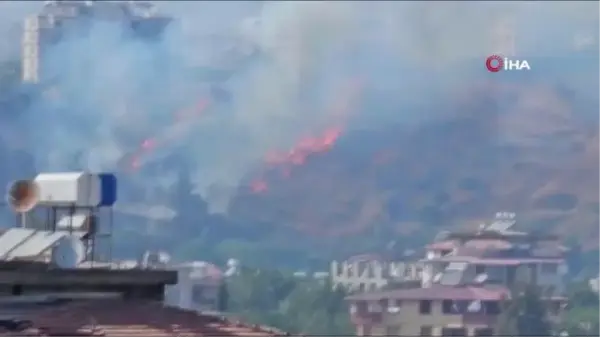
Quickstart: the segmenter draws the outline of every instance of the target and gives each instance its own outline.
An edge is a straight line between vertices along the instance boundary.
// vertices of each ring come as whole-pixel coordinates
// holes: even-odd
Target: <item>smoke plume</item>
[[[362,103],[356,102],[343,126],[346,131],[361,128],[372,128],[391,123],[416,123],[435,117],[434,108],[453,100],[458,91],[487,76],[483,66],[485,56],[494,53],[513,53],[527,58],[566,55],[577,48],[597,49],[598,2],[312,2],[180,2],[158,2],[158,11],[173,16],[176,22],[167,28],[160,41],[149,43],[133,39],[125,40],[119,27],[111,22],[95,22],[88,34],[72,34],[44,52],[43,59],[45,94],[31,105],[21,126],[28,136],[27,148],[35,157],[38,170],[59,170],[78,169],[130,171],[130,179],[167,190],[175,180],[143,168],[159,161],[176,161],[170,167],[190,166],[199,193],[224,208],[230,195],[261,164],[269,151],[286,151],[303,138],[339,125],[339,114],[332,108],[348,82],[360,80],[364,88]],[[0,2],[0,29],[3,36],[14,36],[16,20],[39,9],[38,2]],[[227,68],[233,71],[231,77],[218,85],[210,85],[198,75],[203,67]],[[0,61],[15,56],[16,45],[12,42],[0,45]],[[131,165],[132,154],[140,154],[134,170],[123,166]],[[231,99],[215,100],[215,91],[227,94]],[[214,190],[226,190],[225,197],[213,197]],[[573,82],[575,88],[583,88],[582,82]]]

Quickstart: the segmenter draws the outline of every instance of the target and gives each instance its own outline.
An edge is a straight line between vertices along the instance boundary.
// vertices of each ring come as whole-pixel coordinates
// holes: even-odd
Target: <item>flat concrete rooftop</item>
[[[90,268],[64,269],[54,268],[46,264],[32,262],[16,261],[0,262],[0,285],[42,285],[46,286],[61,285],[101,286],[120,285],[132,286],[139,285],[164,285],[175,284],[177,281],[177,273],[174,271],[141,269],[126,269]]]

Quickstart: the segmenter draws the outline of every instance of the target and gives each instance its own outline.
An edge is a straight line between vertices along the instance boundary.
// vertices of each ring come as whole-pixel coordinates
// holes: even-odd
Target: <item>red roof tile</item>
[[[481,257],[467,256],[461,255],[463,256],[446,256],[438,258],[430,259],[423,259],[420,261],[429,262],[427,261],[450,262],[464,262],[473,264],[494,265],[516,265],[532,263],[559,263],[565,260],[562,259],[550,258],[493,258]]]
[[[144,336],[148,337],[191,336],[270,336],[286,335],[285,333],[271,328],[240,323],[224,317],[199,314],[195,312],[164,306],[160,303],[116,300],[91,300],[87,301],[72,302],[56,307],[46,308],[28,317],[34,327],[25,331],[21,331],[19,335],[49,335],[72,336],[114,336],[125,337]]]
[[[349,296],[347,299],[351,301],[391,299],[408,300],[476,300],[491,301],[500,300],[511,294],[505,287],[481,287],[465,286],[457,287],[436,285],[428,288],[399,289],[381,292],[365,293]]]

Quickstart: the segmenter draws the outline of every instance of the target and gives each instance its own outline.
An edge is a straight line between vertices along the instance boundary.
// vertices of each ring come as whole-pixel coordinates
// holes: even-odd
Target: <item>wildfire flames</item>
[[[300,139],[297,144],[287,151],[271,151],[266,154],[264,160],[265,165],[268,170],[278,169],[284,178],[291,176],[293,167],[305,164],[311,155],[328,151],[332,148],[343,133],[345,120],[352,110],[352,106],[362,87],[361,82],[357,80],[351,80],[342,90],[342,94],[334,101],[334,105],[330,110],[334,120],[334,126],[327,128],[319,134],[307,136]],[[127,165],[130,172],[134,172],[140,169],[144,163],[144,158],[148,156],[159,147],[166,146],[176,138],[182,136],[180,129],[203,115],[212,103],[209,99],[205,98],[193,107],[174,113],[172,124],[157,135],[143,140],[136,151],[131,155]],[[269,186],[264,175],[250,182],[249,189],[254,193],[263,193],[267,191]]]
[[[131,156],[128,165],[128,171],[136,171],[140,169],[143,164],[143,158],[151,153],[159,146],[165,146],[176,138],[181,136],[180,129],[185,126],[195,119],[202,116],[210,105],[211,102],[205,98],[198,102],[195,106],[185,109],[176,112],[173,117],[173,122],[170,127],[165,128],[161,134],[148,138],[143,140],[136,151]]]
[[[339,137],[343,134],[345,121],[352,111],[352,106],[360,92],[362,88],[362,82],[358,80],[351,80],[348,84],[342,91],[342,95],[334,101],[334,105],[331,110],[332,114],[336,121],[336,126],[329,127],[320,134],[303,137],[289,150],[284,152],[274,151],[267,153],[264,160],[267,169],[279,169],[283,177],[290,177],[292,172],[292,167],[304,165],[310,156],[316,154],[326,152],[333,148]],[[250,190],[254,193],[265,193],[268,189],[268,184],[264,176],[254,179],[250,184]]]

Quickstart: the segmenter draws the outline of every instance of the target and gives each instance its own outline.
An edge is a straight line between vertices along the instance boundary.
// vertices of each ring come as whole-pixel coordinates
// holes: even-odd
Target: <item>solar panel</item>
[[[443,285],[447,285],[452,286],[458,285],[461,283],[463,276],[463,271],[459,270],[446,270],[442,275],[442,276],[439,283]]]
[[[7,231],[0,237],[0,259],[5,259],[7,254],[11,252],[14,248],[26,240],[31,236],[35,234],[35,231],[31,229],[19,228],[12,228]]]
[[[57,232],[38,231],[33,235],[31,236],[14,250],[8,254],[8,258],[12,259],[17,258],[35,256],[39,255],[62,237],[66,234],[65,233]]]
[[[504,232],[508,230],[516,224],[516,221],[512,220],[503,220],[499,221],[496,221],[489,225],[490,226],[486,229],[498,232]]]
[[[66,236],[70,235],[68,232],[64,231],[57,232],[41,231],[37,231],[24,241],[6,256],[9,259],[28,257],[37,256],[53,246],[61,239]],[[83,234],[73,233],[72,235],[80,236]]]

